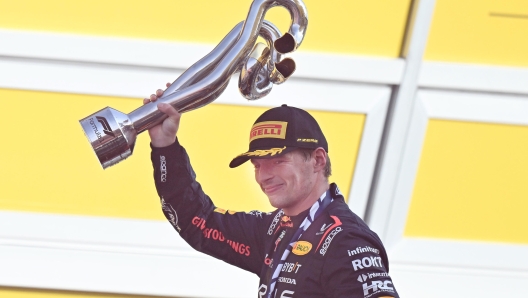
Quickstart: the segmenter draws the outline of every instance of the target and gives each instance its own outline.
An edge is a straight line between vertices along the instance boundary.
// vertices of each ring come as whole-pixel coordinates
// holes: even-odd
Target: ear
[[[322,171],[325,168],[327,160],[327,154],[325,150],[321,147],[318,148],[313,151],[312,156],[313,157],[315,161],[315,165],[314,170],[316,172]]]

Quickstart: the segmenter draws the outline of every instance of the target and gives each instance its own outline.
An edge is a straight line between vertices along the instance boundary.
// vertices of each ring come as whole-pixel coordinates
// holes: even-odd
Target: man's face
[[[255,168],[255,179],[265,194],[267,195],[272,206],[276,208],[289,209],[293,209],[307,199],[314,189],[317,175],[314,170],[315,159],[313,157],[306,160],[302,153],[295,151],[277,157],[262,159],[252,159],[251,161]]]

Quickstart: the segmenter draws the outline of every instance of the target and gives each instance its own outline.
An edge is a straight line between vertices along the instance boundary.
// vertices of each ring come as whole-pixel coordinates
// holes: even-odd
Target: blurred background
[[[273,210],[254,182],[251,165],[228,169],[229,160],[247,150],[247,135],[255,119],[267,108],[285,103],[312,111],[328,138],[333,170],[331,180],[339,185],[353,211],[362,217],[384,241],[391,261],[390,273],[401,297],[506,297],[521,293],[521,285],[528,281],[528,38],[528,2],[521,0],[415,0],[327,1],[305,0],[309,15],[308,32],[300,50],[290,55],[298,64],[292,78],[258,101],[248,102],[238,94],[236,76],[220,98],[204,108],[184,114],[179,137],[189,154],[199,182],[219,207],[236,211]],[[248,297],[257,294],[258,277],[193,251],[185,245],[163,216],[153,182],[147,133],[138,136],[134,154],[127,160],[103,171],[77,121],[109,105],[126,114],[142,105],[142,99],[173,80],[212,49],[248,12],[251,1],[200,1],[164,0],[136,1],[0,0],[0,168],[0,297],[76,298],[129,297]],[[275,7],[265,17],[286,33],[291,19],[285,8]]]

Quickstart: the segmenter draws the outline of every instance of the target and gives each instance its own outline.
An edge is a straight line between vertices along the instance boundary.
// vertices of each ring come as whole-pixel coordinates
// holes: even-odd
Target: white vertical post
[[[393,101],[387,122],[385,135],[379,157],[377,174],[374,178],[372,190],[370,197],[369,208],[366,219],[372,229],[379,234],[382,240],[386,240],[387,226],[392,208],[398,208],[392,205],[395,194],[395,189],[399,175],[408,130],[418,84],[418,80],[435,5],[435,0],[420,0],[415,4],[411,22],[409,26],[406,44],[406,65],[401,83],[395,90]]]

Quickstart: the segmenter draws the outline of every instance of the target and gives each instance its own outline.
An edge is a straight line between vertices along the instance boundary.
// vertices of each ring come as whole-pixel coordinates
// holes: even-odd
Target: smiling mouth
[[[274,192],[279,189],[282,185],[283,184],[278,184],[280,185],[275,185],[271,186],[263,187],[264,193],[269,194],[273,193]]]

